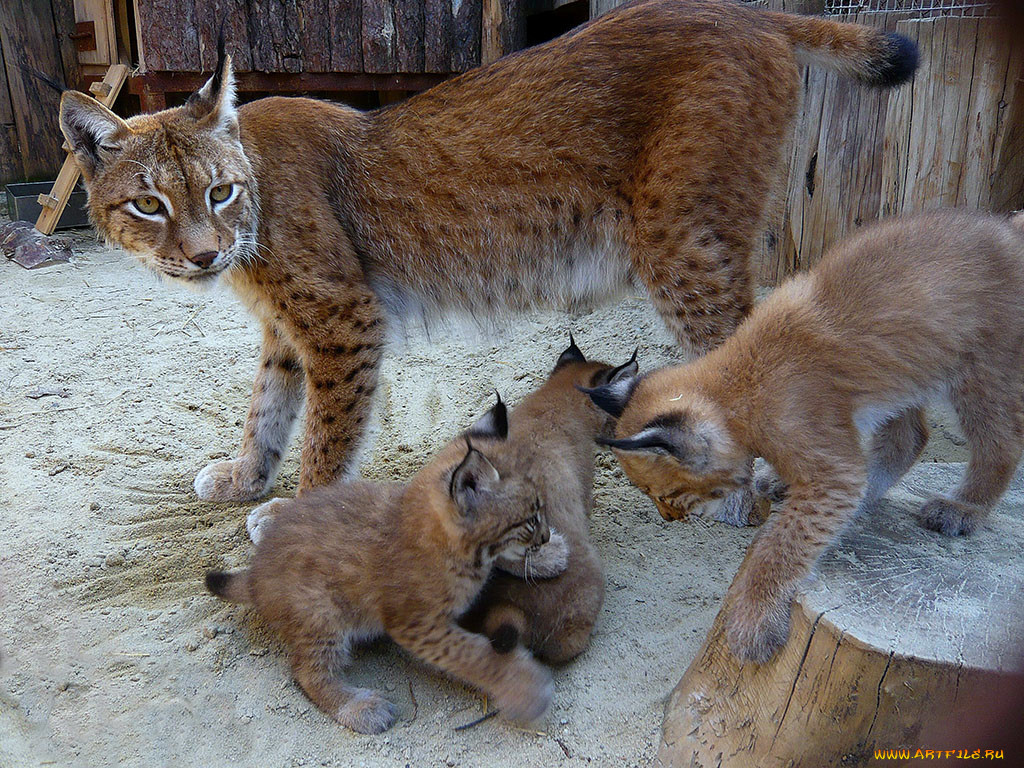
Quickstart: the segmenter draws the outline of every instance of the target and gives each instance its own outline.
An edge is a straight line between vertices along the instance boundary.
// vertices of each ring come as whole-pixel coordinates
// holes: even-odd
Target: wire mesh
[[[978,17],[995,15],[992,3],[984,0],[826,0],[824,10],[825,15],[843,16],[862,13],[896,13],[912,18],[925,18],[942,16],[965,17]]]

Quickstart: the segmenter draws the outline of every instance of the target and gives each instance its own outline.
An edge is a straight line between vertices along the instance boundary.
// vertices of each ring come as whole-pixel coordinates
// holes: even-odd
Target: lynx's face
[[[624,381],[588,390],[595,403],[619,419],[614,439],[598,438],[599,442],[612,448],[628,478],[653,500],[662,517],[667,520],[687,519],[690,514],[713,515],[726,496],[749,482],[750,458],[731,438],[723,418],[714,405],[697,393],[667,386],[665,380],[672,370],[658,372],[643,380]],[[672,397],[663,396],[664,389],[674,393]]]
[[[230,58],[226,58],[213,78],[183,106],[123,121],[92,98],[70,91],[62,97],[61,124],[88,187],[90,215],[99,233],[110,243],[123,247],[159,274],[195,286],[212,284],[215,277],[254,251],[257,210],[257,194],[251,168],[239,140]]]

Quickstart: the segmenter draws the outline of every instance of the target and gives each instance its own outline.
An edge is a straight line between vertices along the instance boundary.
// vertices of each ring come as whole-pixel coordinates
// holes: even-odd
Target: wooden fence
[[[63,161],[62,139],[55,125],[60,95],[56,90],[41,82],[26,71],[26,67],[39,71],[68,87],[79,87],[79,68],[74,40],[75,20],[72,0],[0,0],[0,48],[3,64],[0,68],[0,184],[15,180],[32,180],[52,178]]]

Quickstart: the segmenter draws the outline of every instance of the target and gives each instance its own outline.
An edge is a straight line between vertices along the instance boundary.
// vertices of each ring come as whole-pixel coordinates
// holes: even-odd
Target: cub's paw
[[[241,457],[231,460],[216,462],[208,465],[198,473],[193,484],[197,496],[204,501],[224,502],[253,500],[264,495],[270,486],[268,479],[259,479],[251,460]]]
[[[743,597],[738,597],[726,617],[726,638],[730,649],[739,660],[763,664],[773,657],[778,650],[784,646],[788,638],[790,626],[790,598],[771,603],[762,603]]]
[[[275,515],[288,500],[283,498],[273,498],[254,508],[247,517],[246,526],[249,537],[253,544],[258,544],[267,530]]]
[[[526,559],[526,578],[552,578],[561,574],[567,569],[569,561],[569,546],[564,536],[552,528],[550,532],[549,541],[540,547],[534,552],[528,552]]]
[[[396,720],[396,709],[394,705],[375,691],[368,689],[358,689],[357,693],[344,705],[338,709],[335,718],[339,723],[357,732],[367,734],[378,734],[390,728]]]
[[[523,722],[529,722],[540,718],[547,710],[552,702],[554,690],[550,672],[531,657],[525,650],[515,651],[516,661],[507,671],[503,682],[492,694],[495,705],[507,719]]]
[[[755,469],[753,481],[754,494],[758,497],[764,499],[771,503],[779,503],[785,500],[788,494],[788,484],[781,479],[771,465],[762,461],[759,466]]]
[[[921,508],[920,513],[922,524],[927,528],[941,533],[947,536],[957,536],[971,534],[977,527],[978,518],[983,514],[981,510],[943,497],[936,497],[926,502]]]
[[[754,497],[750,488],[746,486],[735,490],[727,496],[712,510],[711,517],[714,521],[722,522],[737,527],[745,527],[752,522],[754,507]]]

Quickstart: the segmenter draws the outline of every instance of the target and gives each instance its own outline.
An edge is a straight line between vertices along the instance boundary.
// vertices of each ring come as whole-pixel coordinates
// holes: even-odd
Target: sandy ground
[[[439,676],[382,640],[358,653],[351,677],[359,684],[381,687],[401,710],[394,729],[378,737],[355,735],[322,716],[291,681],[279,643],[243,608],[222,604],[202,590],[202,574],[210,566],[242,566],[251,552],[243,524],[249,505],[202,504],[192,493],[192,478],[210,460],[233,455],[239,442],[259,345],[254,323],[226,290],[198,295],[164,285],[128,257],[75,234],[75,262],[30,272],[0,260],[0,613],[0,768],[47,765],[204,766],[645,766],[654,755],[665,698],[698,649],[753,532],[700,522],[665,524],[606,454],[600,457],[592,532],[606,564],[608,595],[592,646],[579,660],[556,672],[556,703],[535,730],[521,730],[495,719],[461,733],[451,730],[483,713],[481,696]],[[494,387],[513,403],[539,382],[573,332],[589,357],[622,362],[638,342],[644,369],[680,359],[672,341],[646,303],[636,298],[570,318],[558,313],[521,318],[494,334],[412,330],[387,355],[377,409],[377,437],[364,454],[361,473],[370,478],[406,478],[440,445],[489,407]],[[963,460],[962,442],[940,417],[927,460]],[[272,495],[291,495],[297,475],[298,449],[293,447]],[[38,388],[61,393],[32,399]]]

